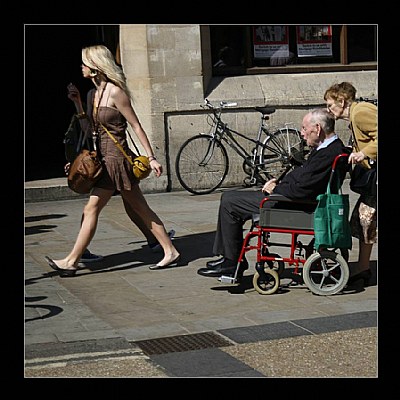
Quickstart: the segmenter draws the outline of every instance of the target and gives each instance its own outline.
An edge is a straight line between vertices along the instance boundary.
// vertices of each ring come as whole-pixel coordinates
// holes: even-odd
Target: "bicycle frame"
[[[277,159],[288,163],[290,157],[286,157],[280,152],[275,149],[280,148],[286,152],[291,156],[291,148],[283,149],[275,139],[273,133],[271,133],[265,125],[265,120],[270,118],[267,116],[262,116],[256,139],[250,138],[243,134],[228,127],[227,124],[221,121],[221,117],[222,109],[217,109],[211,108],[214,116],[213,124],[214,128],[210,133],[215,140],[215,141],[224,142],[240,156],[244,161],[253,171],[251,178],[252,180],[259,171],[265,172],[264,165],[271,163],[275,163],[276,159],[270,162],[263,159],[262,154],[262,150],[266,148],[280,157]],[[249,142],[252,142],[255,146],[251,155],[238,141],[233,135],[235,134]],[[215,142],[212,143],[203,161],[206,164],[211,157]],[[270,140],[277,146],[274,148],[266,144]],[[261,136],[264,132],[266,136],[263,142],[261,140]],[[288,124],[285,124],[285,128],[288,132],[289,128]]]
[[[245,174],[244,184],[248,187],[264,183],[273,177],[280,179],[292,168],[301,164],[302,160],[298,157],[292,157],[292,146],[294,155],[303,155],[303,143],[299,131],[285,124],[283,127],[272,130],[270,126],[265,122],[269,120],[269,115],[275,112],[275,107],[253,107],[256,111],[262,113],[257,134],[253,137],[249,137],[245,134],[230,128],[221,118],[223,108],[237,106],[236,103],[221,102],[217,108],[205,98],[205,109],[207,106],[207,121],[211,127],[208,132],[200,133],[187,139],[178,150],[175,164],[178,180],[185,189],[194,194],[203,194],[210,193],[221,186],[228,173],[229,167],[229,156],[227,150],[228,146],[243,160],[242,167]]]
[[[252,142],[257,145],[261,144],[258,139],[256,140],[247,137],[239,132],[233,130],[227,127],[227,124],[223,123],[220,117],[221,113],[221,109],[218,110],[212,109],[214,116],[213,125],[213,129],[210,133],[213,139],[210,143],[209,147],[206,154],[204,158],[200,163],[200,165],[207,165],[212,155],[216,142],[224,142],[230,147],[241,157],[245,160],[250,167],[254,168],[255,162],[252,163],[248,162],[248,157],[252,157],[242,145],[233,137],[232,133],[236,134],[241,137],[247,140]],[[258,136],[260,136],[260,131]]]
[[[243,158],[248,165],[252,167],[256,166],[257,151],[255,151],[251,154],[243,147],[233,135],[235,134],[250,142],[254,143],[256,146],[260,146],[263,144],[258,139],[256,140],[249,138],[243,134],[232,129],[227,127],[227,125],[219,122],[216,127],[215,133],[212,135],[217,139],[215,140],[223,141],[231,148],[241,157]],[[252,162],[249,162],[249,158],[251,158]],[[221,125],[224,127],[221,130]]]

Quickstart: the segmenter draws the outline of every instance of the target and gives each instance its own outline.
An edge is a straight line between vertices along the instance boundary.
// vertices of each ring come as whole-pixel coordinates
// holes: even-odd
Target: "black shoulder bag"
[[[360,164],[356,164],[353,168],[351,172],[350,189],[354,192],[363,195],[376,196],[377,192],[377,168],[376,163],[372,164],[370,169],[366,169]]]

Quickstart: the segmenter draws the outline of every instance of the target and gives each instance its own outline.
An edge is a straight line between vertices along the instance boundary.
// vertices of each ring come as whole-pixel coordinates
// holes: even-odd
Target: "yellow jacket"
[[[377,107],[373,104],[366,102],[355,102],[351,104],[350,111],[350,129],[352,130],[354,137],[353,150],[354,152],[361,151],[369,158],[377,162],[378,133],[377,128]],[[365,168],[369,169],[370,167],[368,160],[364,160],[362,164]]]

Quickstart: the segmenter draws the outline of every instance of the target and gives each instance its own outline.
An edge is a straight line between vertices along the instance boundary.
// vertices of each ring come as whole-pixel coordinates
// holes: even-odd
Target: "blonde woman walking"
[[[54,260],[49,257],[45,257],[50,267],[59,272],[61,277],[70,277],[76,274],[79,260],[95,234],[100,213],[116,190],[120,192],[122,197],[140,217],[159,242],[164,252],[164,256],[157,264],[150,266],[150,269],[161,269],[176,265],[180,257],[179,252],[174,246],[166,231],[163,223],[157,215],[149,206],[139,186],[139,181],[135,178],[131,165],[105,131],[102,124],[111,132],[129,155],[134,156],[127,143],[126,136],[127,123],[129,123],[143,147],[150,161],[150,165],[157,178],[163,173],[162,166],[156,158],[147,136],[140,123],[131,103],[131,96],[126,84],[126,78],[121,68],[117,65],[113,56],[107,47],[100,45],[83,48],[82,53],[82,73],[84,78],[90,79],[96,87],[88,92],[87,101],[87,113],[82,109],[78,111],[78,117],[84,119],[84,123],[89,124],[97,143],[97,149],[100,153],[105,172],[92,190],[88,202],[84,208],[82,224],[75,243],[70,253],[64,259]],[[71,90],[75,90],[72,84]]]

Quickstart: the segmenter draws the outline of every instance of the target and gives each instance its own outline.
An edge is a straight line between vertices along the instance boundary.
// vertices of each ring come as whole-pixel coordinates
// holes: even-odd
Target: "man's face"
[[[317,123],[312,123],[311,120],[311,115],[307,114],[303,119],[302,125],[301,134],[304,139],[309,147],[313,148],[317,147],[320,143],[319,133],[320,131],[320,125]]]

